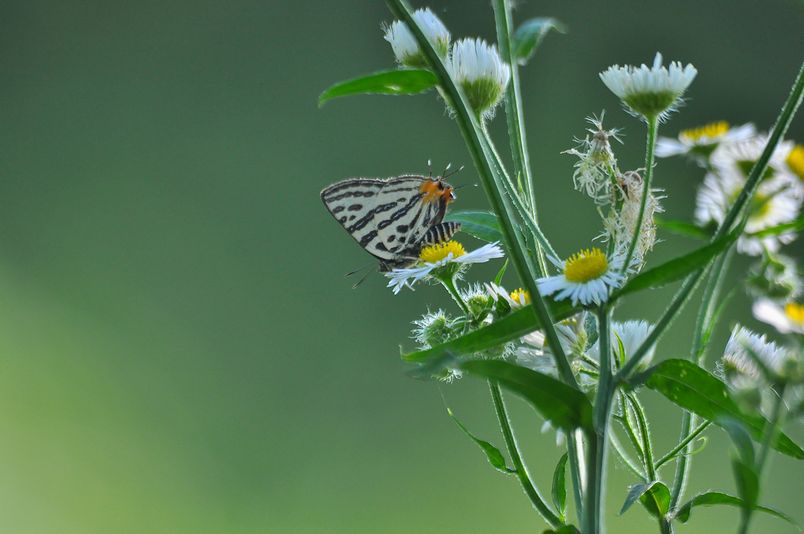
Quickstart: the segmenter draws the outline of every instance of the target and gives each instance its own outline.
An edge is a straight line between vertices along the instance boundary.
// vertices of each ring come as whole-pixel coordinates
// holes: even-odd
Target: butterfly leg
[[[424,246],[442,243],[448,241],[459,231],[461,227],[460,223],[452,222],[444,222],[431,226],[422,238],[421,245]]]

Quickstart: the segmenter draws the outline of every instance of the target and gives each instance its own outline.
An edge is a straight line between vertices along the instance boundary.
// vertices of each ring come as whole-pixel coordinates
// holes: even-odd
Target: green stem
[[[730,260],[733,253],[733,247],[729,247],[729,251],[716,258],[709,271],[694,329],[694,335],[690,359],[700,366],[704,358],[709,338],[709,334],[714,326],[715,314]],[[678,458],[671,490],[671,510],[676,507],[683,496],[692,462],[690,454],[693,440],[686,439],[690,436],[691,429],[697,425],[697,415],[684,411],[682,415],[680,442],[686,442],[687,446],[683,454]]]
[[[761,487],[762,475],[773,441],[781,430],[784,420],[784,399],[786,388],[786,384],[782,383],[778,385],[778,395],[772,410],[771,416],[765,430],[761,447],[758,454],[754,468],[758,481],[758,492]],[[743,509],[742,519],[739,530],[739,534],[747,534],[752,515],[757,503],[753,502]],[[759,496],[757,493],[757,500]]]
[[[653,459],[653,449],[646,417],[644,412],[644,408],[636,396],[629,392],[626,396],[636,416],[640,434],[642,439],[642,450],[644,451],[643,458],[647,476],[651,482],[657,480]]]
[[[634,234],[631,240],[622,270],[626,272],[629,268],[642,232],[642,228],[644,224],[644,217],[648,201],[650,197],[654,163],[654,157],[656,137],[658,129],[658,118],[654,116],[647,119],[647,134],[645,164],[645,175],[643,181],[643,187],[637,221],[634,228]]]
[[[804,63],[803,63],[789,94],[782,108],[761,155],[750,171],[749,176],[743,189],[710,242],[720,239],[730,231],[737,221],[744,221],[746,215],[743,211],[755,193],[766,170],[771,156],[781,139],[788,129],[801,102],[804,91]],[[700,269],[687,277],[656,326],[618,374],[618,380],[626,380],[655,343],[683,306],[701,278],[705,269]]]
[[[637,436],[629,417],[629,409],[624,395],[620,395],[620,400],[621,410],[623,413],[621,422],[632,445],[637,452],[641,461],[644,463],[644,453],[641,442]]]
[[[548,344],[552,347],[559,372],[563,380],[575,388],[579,388],[567,357],[564,352],[554,325],[554,321],[545,301],[539,292],[536,282],[537,269],[529,256],[516,226],[514,212],[509,200],[501,194],[504,189],[503,179],[492,165],[494,157],[482,134],[482,130],[464,94],[453,81],[442,60],[413,18],[410,9],[405,0],[386,0],[389,8],[394,16],[406,23],[416,39],[427,60],[429,66],[439,80],[447,104],[454,112],[455,119],[467,145],[492,208],[500,220],[502,233],[514,266],[525,287],[531,294],[532,305],[545,333]]]
[[[461,296],[455,285],[454,277],[444,277],[439,279],[442,285],[446,288],[450,295],[456,303],[466,315],[468,319],[471,319],[471,314],[469,308]]]
[[[604,512],[606,481],[606,469],[608,446],[608,427],[612,403],[616,388],[613,380],[612,365],[610,323],[610,312],[607,306],[603,305],[597,311],[600,353],[600,375],[593,416],[594,433],[589,440],[587,468],[587,485],[581,531],[590,534],[601,534],[605,533]]]
[[[549,507],[533,482],[520,454],[518,445],[512,429],[499,385],[495,382],[488,381],[495,410],[506,445],[521,485],[534,507],[553,528],[557,528],[563,524],[561,520]]]
[[[712,424],[712,422],[707,420],[703,422],[685,436],[683,440],[679,442],[676,446],[661,458],[654,463],[655,469],[657,470],[673,459],[696,438]],[[682,454],[687,455],[689,454],[689,449]]]

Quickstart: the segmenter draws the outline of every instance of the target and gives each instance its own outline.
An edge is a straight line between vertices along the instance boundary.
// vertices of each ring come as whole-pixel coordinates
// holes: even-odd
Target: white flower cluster
[[[481,117],[485,119],[493,117],[495,108],[503,97],[511,76],[510,66],[503,61],[495,46],[477,38],[465,38],[458,41],[450,47],[450,34],[443,22],[428,8],[416,10],[413,14],[414,19],[445,64],[448,71],[457,85],[461,87],[471,107]],[[428,63],[415,38],[405,23],[398,20],[384,28],[384,39],[390,43],[397,61],[402,67],[419,68],[427,68]]]

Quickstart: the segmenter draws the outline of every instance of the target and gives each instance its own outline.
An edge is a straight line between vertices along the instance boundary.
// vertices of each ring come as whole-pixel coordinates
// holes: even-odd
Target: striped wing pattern
[[[321,192],[321,197],[329,211],[355,240],[368,252],[380,260],[382,265],[392,267],[409,263],[417,257],[421,242],[430,229],[442,221],[446,205],[437,201],[425,202],[421,184],[432,179],[422,176],[401,176],[385,180],[365,178],[348,179],[331,185]]]

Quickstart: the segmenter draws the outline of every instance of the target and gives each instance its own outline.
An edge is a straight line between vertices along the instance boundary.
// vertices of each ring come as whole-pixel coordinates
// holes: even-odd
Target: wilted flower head
[[[616,253],[610,258],[599,248],[584,249],[563,261],[553,258],[549,259],[563,271],[560,275],[545,277],[537,281],[540,292],[545,295],[555,295],[555,300],[564,300],[570,297],[573,305],[580,305],[600,304],[607,300],[611,289],[619,288],[625,280],[622,270],[624,260],[624,254]]]
[[[384,39],[390,43],[397,61],[400,65],[408,67],[426,67],[427,62],[413,34],[404,22],[397,20],[385,28]],[[423,8],[415,11],[412,16],[422,30],[424,34],[442,59],[446,59],[449,51],[450,33],[438,17],[428,8]]]
[[[474,111],[487,118],[493,116],[494,108],[502,98],[511,76],[510,67],[503,62],[494,45],[490,45],[481,39],[466,38],[456,42],[453,46],[451,56],[447,64],[448,71],[456,83],[460,85]]]
[[[656,157],[669,157],[679,155],[683,155],[704,166],[713,152],[720,144],[736,142],[750,138],[756,134],[755,126],[751,123],[731,128],[727,121],[719,121],[702,126],[681,131],[676,139],[661,137],[657,140],[655,151]]]
[[[420,253],[418,264],[413,267],[394,269],[384,274],[391,279],[388,283],[396,295],[404,286],[412,288],[412,284],[429,276],[452,279],[469,265],[477,263],[484,263],[492,259],[500,258],[504,256],[503,252],[498,243],[491,243],[467,253],[464,248],[459,242],[451,240],[443,243],[423,247]]]
[[[574,166],[573,181],[576,190],[581,191],[594,200],[596,204],[603,205],[611,203],[612,199],[611,190],[612,176],[617,174],[616,167],[617,163],[612,149],[610,140],[620,141],[618,129],[603,129],[603,112],[599,118],[593,116],[586,119],[593,127],[586,130],[591,135],[586,135],[584,139],[575,139],[578,144],[575,148],[564,151],[563,153],[579,157]]]
[[[619,188],[622,193],[622,204],[619,212],[613,210],[604,221],[606,233],[604,238],[613,240],[617,249],[627,248],[639,224],[639,216],[643,186],[643,178],[637,171],[627,171],[618,178]],[[633,255],[633,266],[637,267],[644,262],[645,255],[652,249],[656,241],[656,226],[654,217],[656,213],[662,213],[663,209],[659,202],[663,197],[657,196],[660,190],[651,190],[646,200],[644,213]]]
[[[683,66],[678,62],[671,62],[669,67],[662,66],[662,56],[657,52],[652,68],[643,64],[639,67],[613,65],[599,75],[601,80],[623,103],[628,111],[637,116],[647,119],[661,119],[676,108],[682,96],[698,72],[691,64]]]
[[[804,304],[794,301],[790,301],[783,305],[768,299],[761,299],[754,303],[752,310],[756,319],[771,325],[779,332],[785,334],[793,333],[798,334],[804,334]]]

